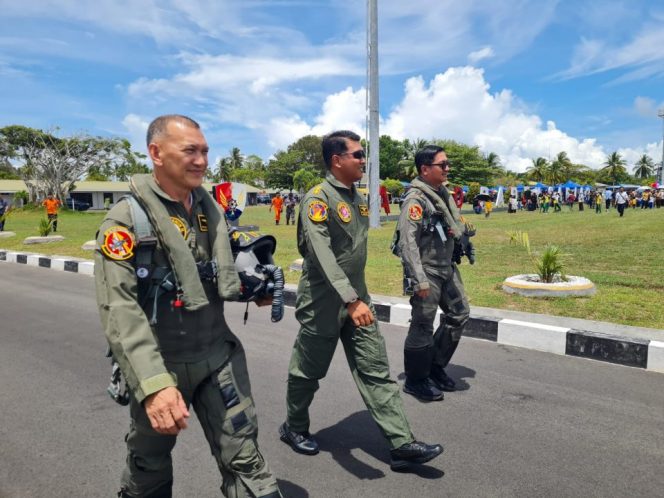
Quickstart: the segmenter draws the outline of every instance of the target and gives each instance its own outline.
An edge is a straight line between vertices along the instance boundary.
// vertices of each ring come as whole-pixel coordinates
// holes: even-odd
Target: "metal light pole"
[[[663,118],[662,147],[662,161],[659,170],[659,177],[657,181],[661,189],[664,184],[664,107],[658,111],[658,117]]]
[[[368,27],[367,46],[368,68],[368,108],[369,134],[368,138],[369,148],[368,166],[370,207],[370,228],[380,228],[380,204],[379,181],[379,111],[378,54],[377,9],[377,0],[368,0]]]

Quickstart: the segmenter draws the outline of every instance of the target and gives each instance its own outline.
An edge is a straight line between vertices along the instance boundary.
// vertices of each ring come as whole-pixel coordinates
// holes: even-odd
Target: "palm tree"
[[[535,181],[542,182],[546,177],[548,169],[548,162],[544,157],[539,157],[536,159],[532,159],[532,166],[528,167],[527,170],[528,177]]]
[[[644,179],[654,174],[654,161],[647,154],[643,154],[640,159],[636,162],[633,170],[636,177]]]
[[[491,168],[498,168],[498,169],[502,167],[501,161],[499,155],[493,152],[490,152],[485,158],[488,166]]]
[[[229,158],[221,158],[217,164],[217,181],[227,181],[230,179],[232,168],[232,166]]]
[[[556,184],[560,183],[570,178],[567,174],[572,166],[572,163],[565,151],[561,151],[551,163],[549,167],[548,177],[550,184]]]
[[[616,150],[608,155],[603,167],[600,171],[604,172],[610,177],[614,184],[618,184],[621,177],[627,175],[626,166],[627,163]]]
[[[230,155],[228,158],[231,168],[242,168],[244,161],[244,157],[241,153],[239,147],[233,147],[230,151]]]

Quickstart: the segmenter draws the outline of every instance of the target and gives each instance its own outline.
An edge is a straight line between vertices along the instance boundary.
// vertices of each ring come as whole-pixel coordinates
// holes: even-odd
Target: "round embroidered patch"
[[[120,226],[113,226],[106,230],[103,235],[104,238],[101,247],[102,252],[110,259],[120,261],[130,259],[134,254],[133,250],[135,246],[134,235],[127,228]]]
[[[176,227],[183,237],[184,238],[186,238],[188,231],[186,226],[182,219],[178,217],[172,216],[170,218],[172,222]]]
[[[422,208],[419,204],[414,204],[409,207],[409,218],[414,221],[418,221],[422,219]]]
[[[326,220],[328,216],[328,207],[326,203],[322,201],[318,200],[314,200],[309,203],[307,211],[308,216],[312,221],[317,222],[321,222]]]
[[[340,202],[337,206],[337,212],[342,221],[346,223],[350,222],[352,217],[351,210],[348,204],[344,202]]]

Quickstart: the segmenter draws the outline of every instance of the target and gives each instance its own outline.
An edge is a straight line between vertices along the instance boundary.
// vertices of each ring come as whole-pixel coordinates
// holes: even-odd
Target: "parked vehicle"
[[[69,209],[77,211],[87,211],[91,207],[90,203],[73,198],[70,197],[65,199],[64,205]]]
[[[266,194],[258,194],[256,200],[257,200],[257,204],[269,204],[271,203],[271,199],[270,195]]]

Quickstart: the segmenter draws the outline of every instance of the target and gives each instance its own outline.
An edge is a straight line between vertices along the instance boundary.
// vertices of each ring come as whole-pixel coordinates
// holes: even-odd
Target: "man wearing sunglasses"
[[[469,307],[460,275],[455,263],[460,261],[460,247],[467,248],[466,255],[474,263],[474,252],[467,236],[475,234],[470,226],[463,223],[453,199],[445,185],[450,168],[444,149],[434,145],[427,145],[416,153],[415,160],[418,177],[413,180],[409,191],[402,205],[396,236],[396,252],[401,258],[404,271],[404,292],[411,295],[412,318],[404,348],[404,368],[406,376],[404,391],[422,401],[435,401],[443,399],[443,391],[455,391],[455,382],[444,372],[457,347],[463,330],[469,318]],[[434,334],[433,326],[439,307],[444,314]]]
[[[325,377],[338,342],[342,342],[353,378],[368,409],[390,445],[391,469],[398,470],[433,459],[444,451],[440,445],[429,445],[415,440],[410,429],[396,382],[391,379],[384,340],[377,325],[374,308],[365,283],[364,271],[367,259],[367,242],[369,215],[367,201],[357,190],[354,183],[362,178],[366,160],[359,136],[349,131],[337,131],[323,138],[322,151],[327,170],[326,179],[306,194],[302,201],[298,223],[298,249],[304,260],[296,301],[296,316],[301,326],[293,348],[289,369],[287,393],[287,420],[279,429],[281,439],[299,453],[313,455],[319,452],[318,444],[310,433],[309,407],[319,386],[319,380]]]

